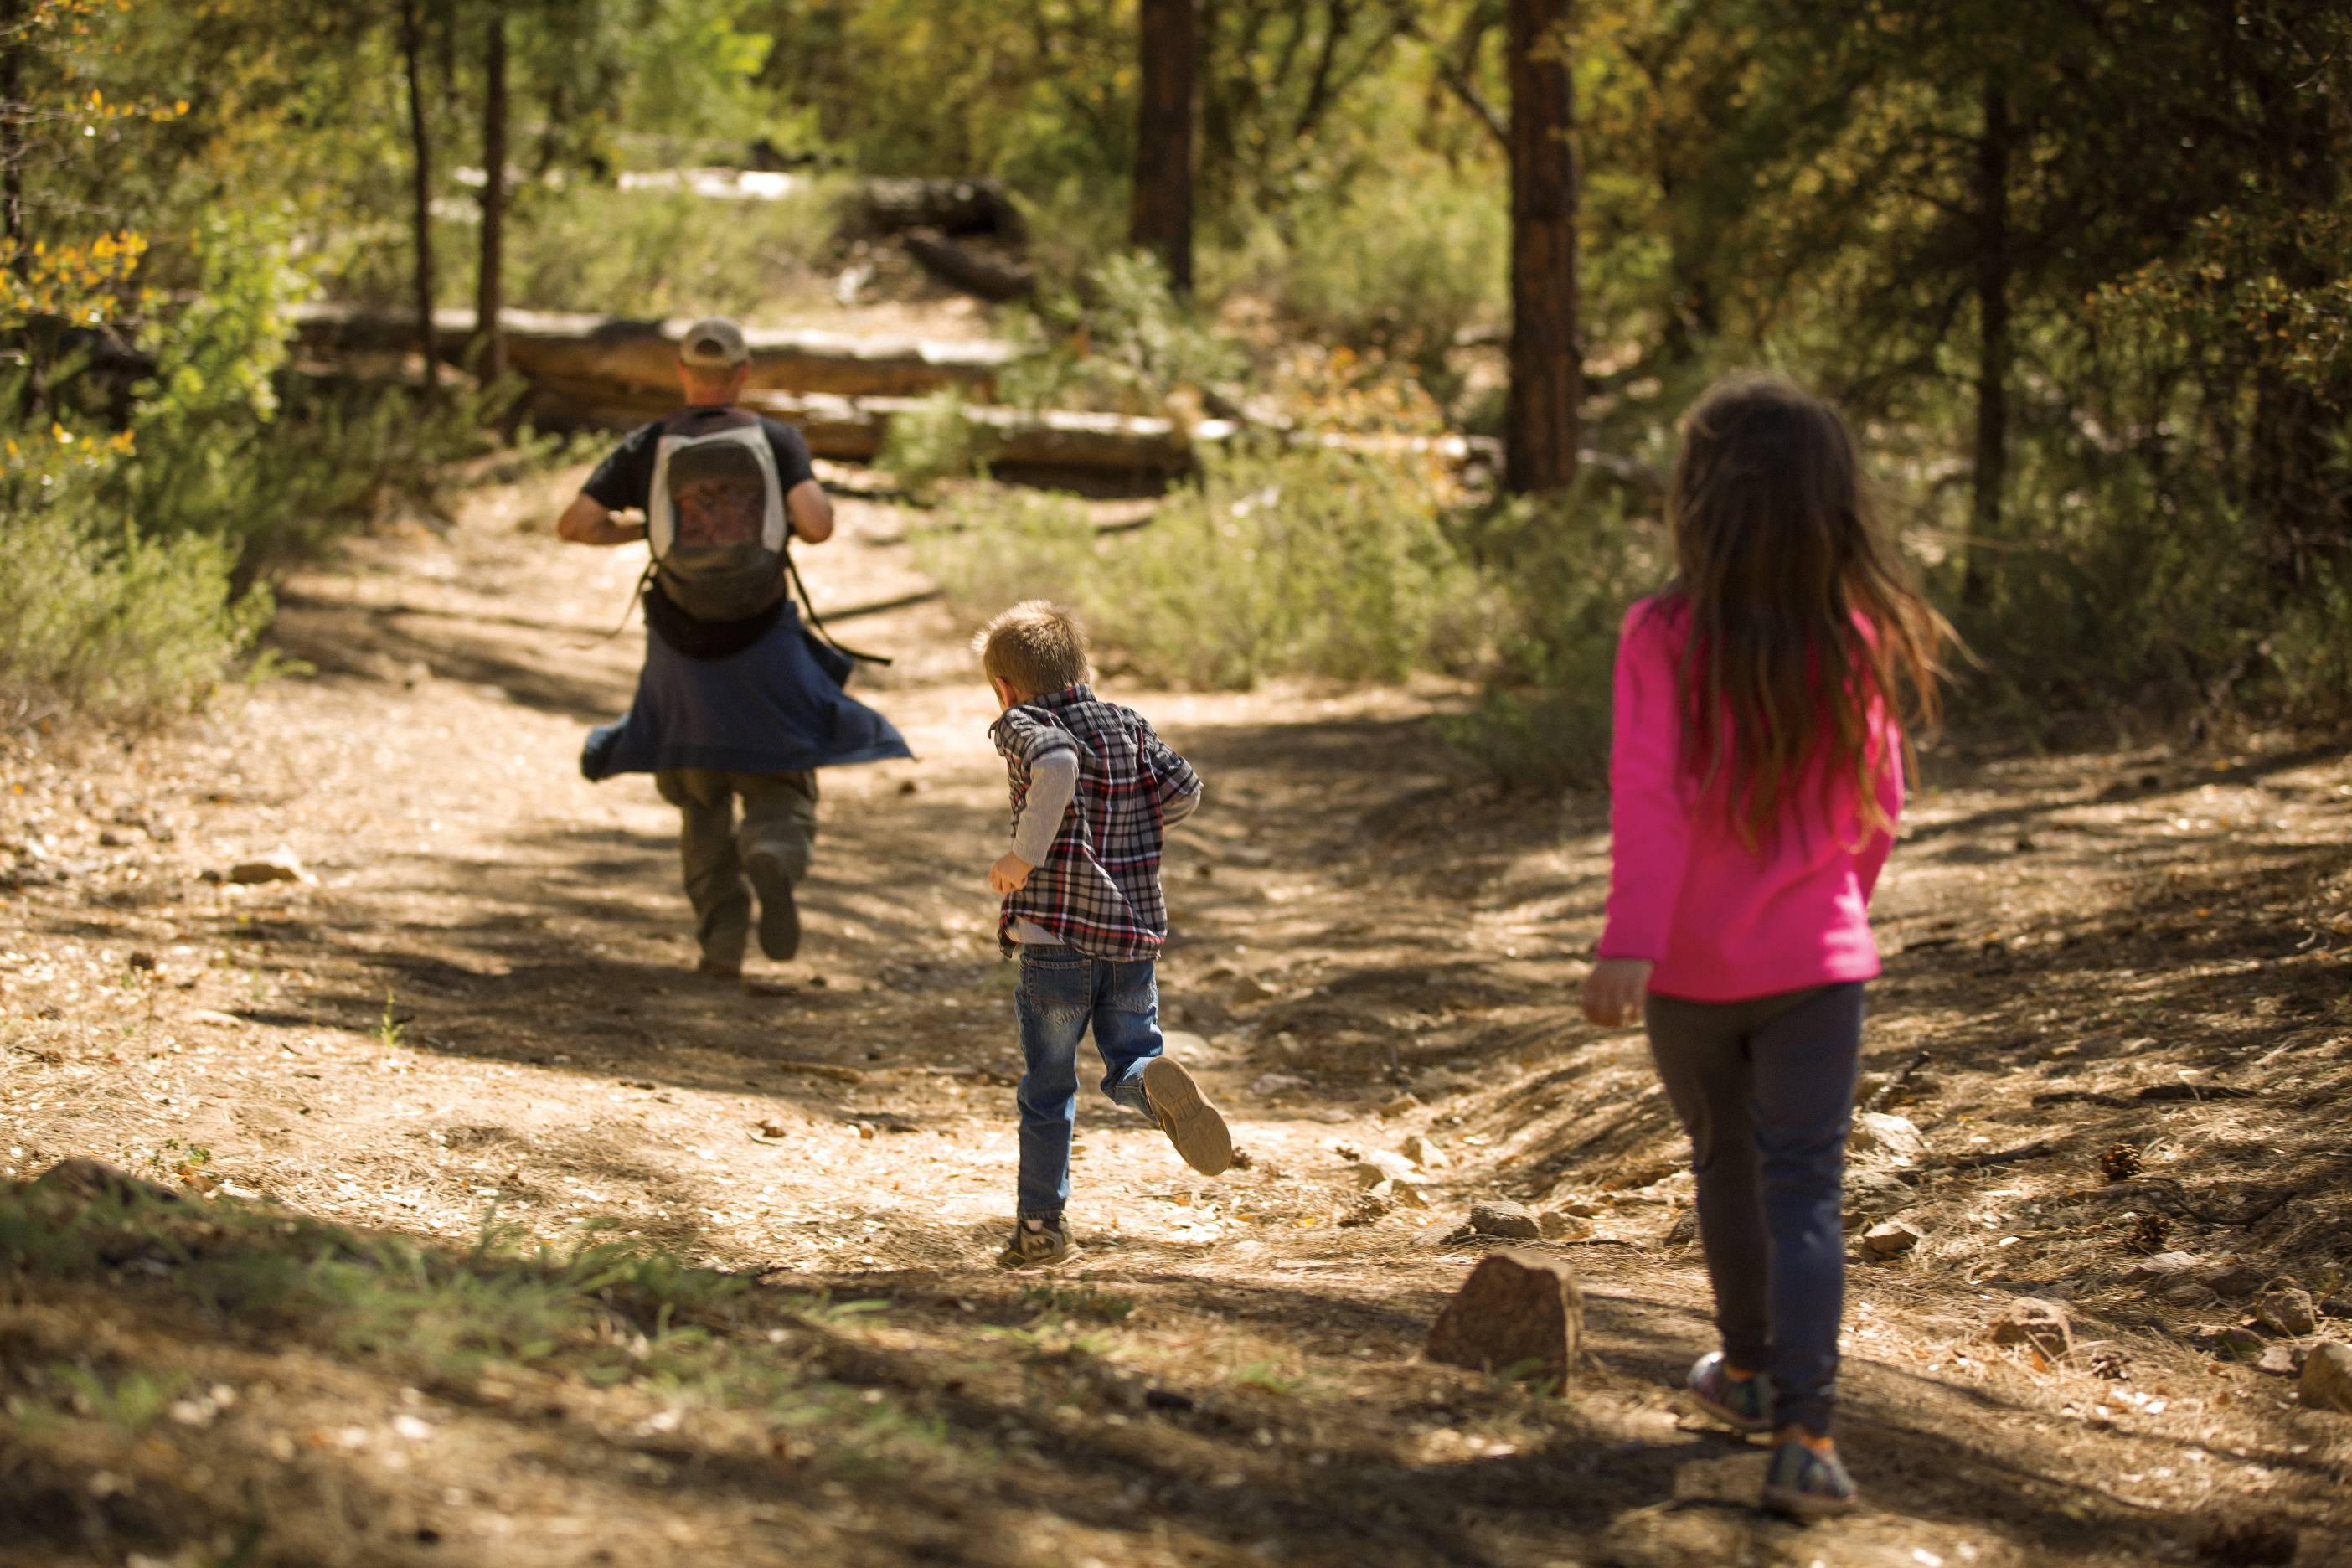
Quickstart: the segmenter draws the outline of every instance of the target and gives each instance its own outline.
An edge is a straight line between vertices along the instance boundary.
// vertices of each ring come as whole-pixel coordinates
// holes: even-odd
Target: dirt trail
[[[1054,1282],[993,1271],[1013,1184],[1011,986],[983,879],[1004,811],[987,694],[936,605],[856,617],[844,633],[900,658],[870,689],[921,760],[828,773],[804,955],[741,990],[698,982],[674,865],[674,816],[642,779],[588,786],[574,767],[583,729],[625,706],[642,632],[603,639],[626,601],[636,553],[560,548],[546,529],[574,476],[483,492],[450,533],[373,540],[290,592],[277,640],[318,673],[268,683],[188,733],[107,755],[14,754],[0,816],[19,887],[0,911],[0,1148],[19,1177],[72,1153],[203,1178],[325,1218],[470,1247],[487,1214],[561,1251],[597,1226],[660,1242],[793,1300],[886,1300],[887,1310],[824,1329],[829,1377],[911,1402],[942,1437],[991,1451],[907,1508],[908,1471],[830,1478],[744,1461],[642,1389],[567,1388],[541,1409],[405,1388],[347,1357],[242,1340],[207,1318],[171,1326],[126,1298],[110,1335],[264,1392],[205,1439],[218,1482],[312,1487],[322,1561],[409,1563],[775,1562],[2034,1564],[2209,1561],[2347,1562],[2352,1418],[2297,1409],[2290,1383],[2204,1349],[2252,1310],[2225,1264],[2345,1310],[2352,1034],[2352,769],[2342,753],[2260,754],[2196,765],[2117,757],[1936,769],[1881,905],[1890,962],[1864,1065],[1883,1074],[1930,1051],[1892,1104],[1926,1128],[1927,1175],[1874,1177],[1862,1196],[1924,1234],[1906,1258],[1853,1270],[1845,1432],[1870,1510],[1806,1532],[1748,1513],[1763,1453],[1680,1413],[1668,1385],[1707,1339],[1704,1272],[1674,1234],[1689,1183],[1636,1037],[1588,1030],[1570,1005],[1605,875],[1600,806],[1495,803],[1435,743],[1432,694],[1276,689],[1244,696],[1111,691],[1146,710],[1209,778],[1208,805],[1171,847],[1167,1011],[1253,1159],[1226,1181],[1197,1179],[1142,1124],[1085,1103],[1072,1216],[1085,1256]],[[1418,1363],[1420,1336],[1479,1252],[1439,1239],[1476,1197],[1579,1211],[1555,1243],[1587,1286],[1590,1364],[1567,1402]],[[921,587],[897,512],[850,500],[839,539],[803,560],[822,605],[890,602]],[[29,1366],[117,1306],[1,1279],[0,1351]],[[2026,1291],[2074,1298],[2081,1351],[2063,1364],[1985,1342],[1984,1325]],[[1447,1150],[1419,1205],[1362,1195],[1343,1151],[1393,1150],[1416,1132]],[[93,1456],[61,1440],[0,1464],[27,1499],[165,1458]],[[87,1504],[25,1562],[127,1561]],[[316,880],[245,888],[198,878],[283,845]],[[2097,1169],[2117,1142],[2146,1162],[2136,1185]],[[383,1436],[416,1410],[433,1442]],[[2196,1267],[2150,1273],[2159,1247]]]

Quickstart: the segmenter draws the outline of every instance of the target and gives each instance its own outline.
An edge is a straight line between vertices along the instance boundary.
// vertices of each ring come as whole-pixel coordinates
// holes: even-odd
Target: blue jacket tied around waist
[[[759,773],[795,772],[912,756],[901,736],[885,717],[846,695],[814,658],[794,605],[787,602],[772,627],[742,650],[716,659],[692,659],[651,633],[634,704],[625,719],[592,730],[582,755],[582,772],[592,782],[625,773],[696,769]]]

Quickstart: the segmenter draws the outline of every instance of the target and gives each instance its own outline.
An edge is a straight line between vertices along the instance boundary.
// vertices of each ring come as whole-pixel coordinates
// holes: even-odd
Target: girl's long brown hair
[[[1874,786],[1869,713],[1881,700],[1909,727],[1937,720],[1942,649],[1952,629],[1911,585],[1866,506],[1852,435],[1834,408],[1781,376],[1745,374],[1716,384],[1687,414],[1666,505],[1678,569],[1665,598],[1689,617],[1683,664],[1684,763],[1705,785],[1727,773],[1734,821],[1751,849],[1766,839],[1815,765],[1824,787],[1841,778],[1853,781],[1865,831],[1885,826]]]

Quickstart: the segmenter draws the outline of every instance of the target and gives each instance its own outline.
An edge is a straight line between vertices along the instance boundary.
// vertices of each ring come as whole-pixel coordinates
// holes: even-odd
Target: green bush
[[[1261,224],[1235,251],[1211,260],[1208,281],[1215,288],[1241,287],[1270,297],[1286,317],[1315,338],[1409,361],[1433,395],[1451,405],[1463,386],[1448,358],[1458,338],[1470,328],[1496,325],[1507,318],[1508,211],[1500,193],[1490,182],[1455,178],[1435,159],[1413,156],[1317,195],[1285,219],[1280,234]]]
[[[822,266],[835,247],[846,182],[814,176],[806,186],[780,200],[723,200],[658,189],[627,189],[586,180],[516,189],[508,230],[504,290],[509,308],[576,311],[645,318],[724,313],[755,319],[782,302],[830,300]],[[336,296],[392,305],[408,303],[411,252],[405,230],[387,226],[379,244],[352,249],[331,289]],[[436,297],[443,305],[470,308],[475,300],[479,237],[469,192],[452,196],[452,214],[435,225]]]
[[[1448,742],[1505,785],[1549,788],[1593,786],[1605,779],[1609,746],[1612,669],[1617,634],[1625,608],[1661,580],[1664,567],[1655,525],[1595,479],[1589,479],[1564,497],[1507,502],[1486,515],[1469,533],[1469,547],[1498,596],[1494,668],[1476,705],[1444,726]]]
[[[1142,679],[1234,689],[1285,673],[1391,682],[1419,668],[1469,669],[1478,658],[1490,597],[1456,546],[1426,474],[1381,457],[1310,447],[1213,459],[1199,488],[1172,494],[1146,528],[1097,535],[1080,501],[978,492],[951,505],[942,524],[919,535],[919,555],[968,619],[977,621],[1021,597],[1047,596],[1072,604],[1085,615],[1097,645]]]
[[[18,510],[10,521],[7,550],[0,552],[0,704],[23,714],[52,702],[111,719],[142,719],[184,710],[213,690],[268,619],[270,606],[266,590],[236,594],[232,587],[235,550],[223,540],[190,535],[157,540],[97,520],[69,502]]]
[[[1179,388],[1205,389],[1238,377],[1246,370],[1246,359],[1190,305],[1172,294],[1164,268],[1153,258],[1122,251],[1090,269],[1068,290],[1049,290],[1029,316],[1014,320],[1012,336],[1027,353],[999,380],[1006,401],[1024,406],[1054,405],[1157,416]]]
[[[939,499],[941,485],[948,480],[983,477],[999,444],[993,429],[967,418],[965,400],[957,393],[948,389],[929,395],[890,417],[876,464],[890,474],[901,489],[919,504],[930,505]]]

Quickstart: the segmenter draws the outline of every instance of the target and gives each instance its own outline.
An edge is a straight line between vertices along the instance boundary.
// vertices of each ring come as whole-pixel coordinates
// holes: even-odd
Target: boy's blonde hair
[[[1021,603],[993,617],[973,639],[985,672],[991,679],[1005,682],[1018,698],[1026,699],[1055,692],[1088,680],[1087,637],[1073,612],[1043,599]]]

